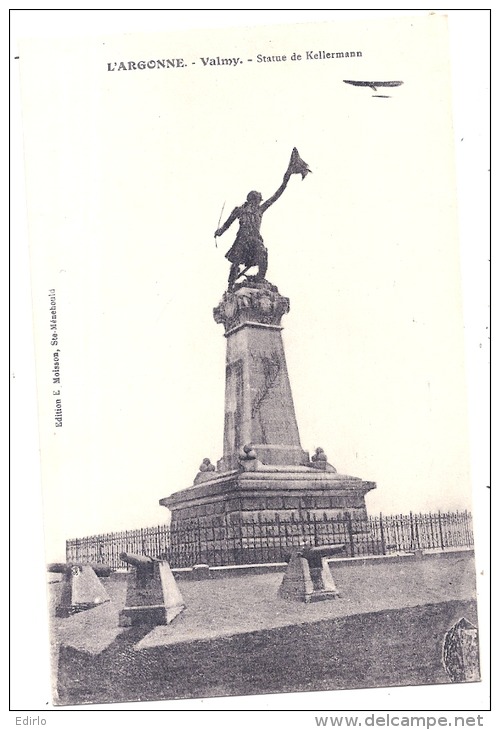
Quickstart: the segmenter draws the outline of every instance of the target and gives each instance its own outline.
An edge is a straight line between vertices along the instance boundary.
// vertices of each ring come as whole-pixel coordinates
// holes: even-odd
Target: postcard
[[[416,705],[445,710],[468,709],[468,693],[484,687],[486,667],[476,597],[486,590],[476,575],[477,520],[472,492],[456,166],[448,19],[439,13],[388,16],[289,23],[171,30],[167,21],[153,31],[25,38],[18,47],[43,506],[44,556],[37,560],[47,586],[53,708],[116,706],[140,701],[175,710],[183,703],[240,701],[264,708],[274,699],[314,707],[315,692],[347,708],[348,696],[370,697],[379,690],[409,691]],[[453,699],[440,709],[438,696]]]

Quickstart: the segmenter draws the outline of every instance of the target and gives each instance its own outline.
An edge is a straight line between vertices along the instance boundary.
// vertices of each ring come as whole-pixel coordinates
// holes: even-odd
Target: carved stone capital
[[[224,325],[226,333],[246,323],[251,323],[275,326],[280,326],[282,316],[288,312],[290,307],[289,299],[281,295],[275,286],[266,281],[259,282],[244,282],[231,291],[225,292],[219,305],[214,308],[214,318],[216,322]]]

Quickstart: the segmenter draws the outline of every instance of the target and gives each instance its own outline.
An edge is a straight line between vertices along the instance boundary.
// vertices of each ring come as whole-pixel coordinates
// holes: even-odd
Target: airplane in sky
[[[403,84],[403,81],[366,81],[344,80],[344,83],[350,84],[356,86],[365,86],[371,88],[376,93],[379,87],[397,87]],[[382,98],[390,98],[389,96],[385,95],[376,95]]]

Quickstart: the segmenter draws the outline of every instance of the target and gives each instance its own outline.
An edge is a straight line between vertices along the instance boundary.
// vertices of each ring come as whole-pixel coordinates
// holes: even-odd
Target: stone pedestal
[[[340,595],[337,589],[325,555],[311,553],[294,551],[291,556],[284,576],[278,592],[278,596],[286,600],[299,601],[307,603],[333,599]]]
[[[177,586],[169,565],[166,561],[151,561],[131,567],[131,571],[127,576],[127,589],[125,606],[119,613],[119,626],[125,627],[132,626],[152,626],[168,624],[185,608],[182,596]]]
[[[276,287],[268,282],[248,280],[223,295],[221,302],[214,310],[215,321],[224,325],[227,344],[224,437],[223,454],[216,467],[207,459],[203,461],[192,485],[159,501],[172,511],[172,528],[193,521],[205,528],[224,526],[232,521],[240,523],[274,522],[286,523],[307,516],[307,520],[335,518],[349,513],[357,522],[366,519],[365,494],[376,485],[356,477],[338,474],[321,448],[311,457],[301,446],[281,334],[281,318],[289,309],[289,300],[281,295]]]
[[[239,458],[242,447],[250,443],[257,457],[263,464],[288,465],[306,465],[309,461],[309,455],[301,447],[281,334],[281,316],[289,311],[289,300],[281,295],[276,287],[266,282],[259,282],[251,286],[243,285],[233,292],[225,292],[222,301],[214,311],[215,321],[224,325],[227,342],[224,438],[224,451],[222,459],[218,463],[218,470],[222,472],[239,467]]]
[[[61,594],[60,601],[55,611],[55,616],[65,618],[80,612],[110,601],[110,597],[95,572],[91,565],[72,565],[70,566],[65,566],[63,584]]]

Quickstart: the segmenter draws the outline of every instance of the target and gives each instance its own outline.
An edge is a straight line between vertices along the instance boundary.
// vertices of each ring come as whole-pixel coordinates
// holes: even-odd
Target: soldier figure
[[[306,164],[299,156],[296,148],[294,148],[287,171],[279,188],[269,199],[263,202],[261,192],[253,191],[248,193],[246,202],[233,210],[226,222],[214,233],[216,237],[221,236],[237,218],[239,222],[239,229],[234,243],[225,256],[231,263],[227,289],[232,289],[238,277],[244,273],[252,266],[258,266],[256,280],[261,281],[265,278],[268,262],[268,255],[260,231],[263,214],[283,193],[292,174],[296,173],[301,174],[303,179],[310,171]],[[243,271],[239,270],[240,265],[244,266]]]

